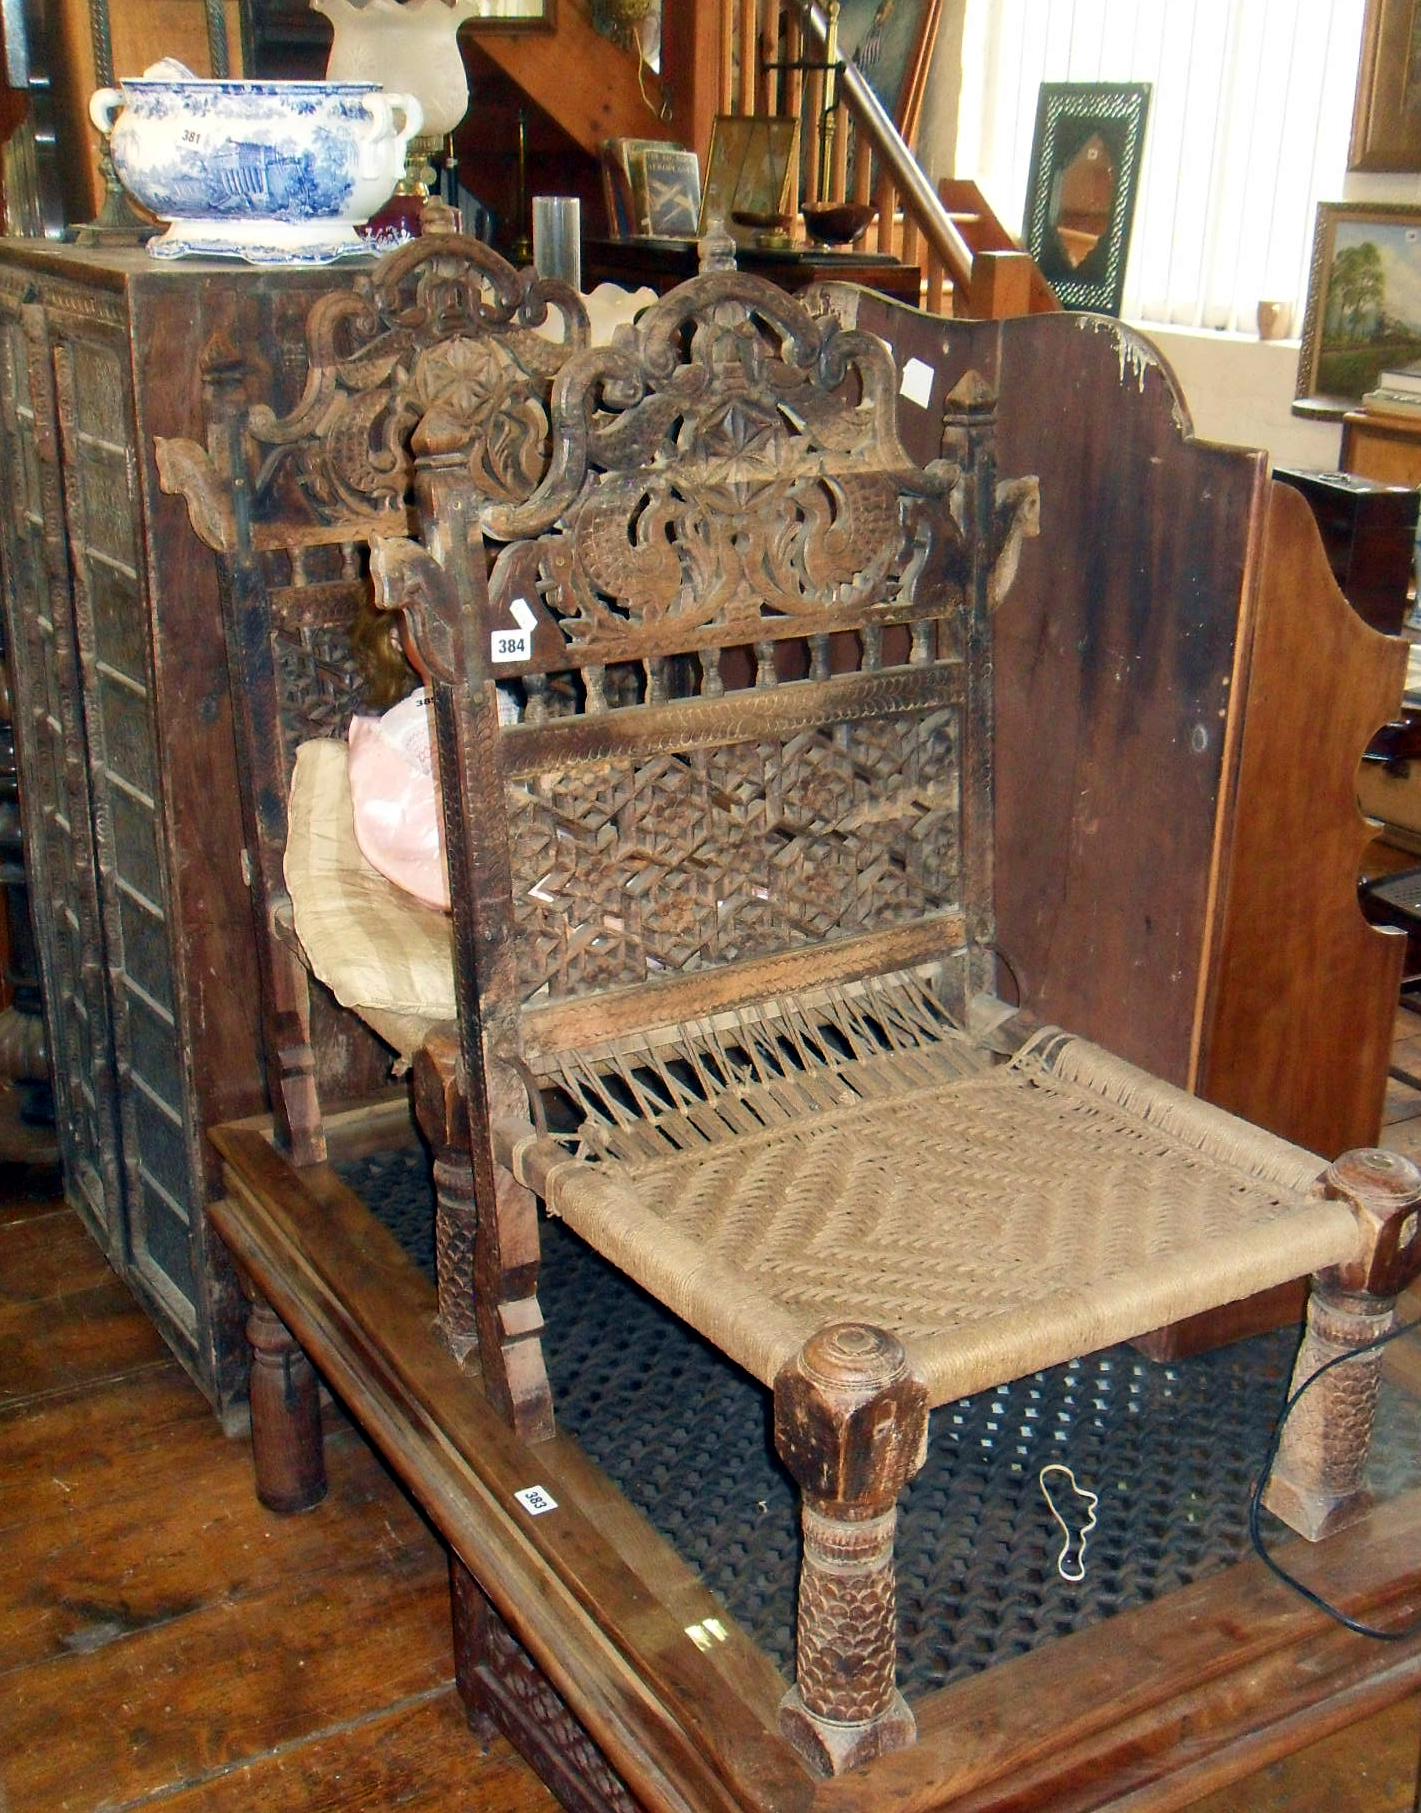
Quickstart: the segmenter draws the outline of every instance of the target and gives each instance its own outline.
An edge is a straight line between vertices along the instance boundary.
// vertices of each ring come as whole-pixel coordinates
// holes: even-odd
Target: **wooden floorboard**
[[[300,1518],[279,1518],[256,1503],[245,1443],[226,1440],[212,1413],[68,1210],[55,1203],[53,1178],[41,1209],[0,1219],[0,1802],[5,1813],[96,1813],[161,1804],[188,1813],[349,1809],[529,1813],[555,1804],[529,1770],[500,1740],[485,1751],[468,1730],[452,1682],[446,1564],[440,1544],[364,1442],[337,1418],[327,1448],[330,1490],[324,1503]]]
[[[169,1351],[153,1324],[136,1307],[131,1293],[117,1275],[109,1273],[102,1281],[67,1295],[28,1303],[0,1303],[0,1411],[51,1394],[130,1375],[169,1361]]]
[[[172,1813],[386,1813],[532,1813],[556,1803],[501,1740],[484,1750],[467,1729],[452,1683],[444,1554],[426,1525],[357,1434],[333,1417],[327,1447],[330,1494],[304,1517],[280,1519],[255,1503],[245,1443],[226,1440],[209,1409],[71,1215],[28,1167],[0,1167],[0,1274],[0,1813],[114,1813],[160,1806]],[[1199,1813],[1392,1813],[1413,1808],[1419,1707],[1412,1699],[1196,1804]],[[1393,1083],[1385,1142],[1421,1156],[1421,1088]],[[1421,1069],[1421,1014],[1399,1015],[1398,1051]]]

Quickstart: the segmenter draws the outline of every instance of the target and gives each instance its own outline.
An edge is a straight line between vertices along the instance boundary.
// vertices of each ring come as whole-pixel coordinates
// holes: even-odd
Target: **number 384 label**
[[[527,629],[495,629],[491,635],[491,658],[497,664],[531,659],[531,632]]]

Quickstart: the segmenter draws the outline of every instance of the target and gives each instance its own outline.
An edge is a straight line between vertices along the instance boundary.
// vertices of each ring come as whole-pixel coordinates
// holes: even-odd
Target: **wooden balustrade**
[[[1014,245],[971,184],[971,208],[939,195],[912,154],[921,118],[942,0],[930,0],[893,117],[856,67],[849,63],[837,82],[837,108],[832,132],[822,131],[829,80],[825,68],[811,66],[828,55],[828,21],[820,5],[792,0],[698,0],[699,6],[716,8],[720,113],[796,115],[801,121],[800,195],[821,201],[869,204],[878,212],[865,237],[880,251],[922,268],[922,306],[933,313],[981,316],[1033,312],[1059,305],[1031,259]]]

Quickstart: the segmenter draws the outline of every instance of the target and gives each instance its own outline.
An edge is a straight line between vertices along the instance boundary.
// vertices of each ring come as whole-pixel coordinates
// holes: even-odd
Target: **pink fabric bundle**
[[[427,693],[421,688],[380,717],[353,717],[349,730],[349,773],[356,840],[367,861],[388,879],[430,906],[449,911],[450,898]]]

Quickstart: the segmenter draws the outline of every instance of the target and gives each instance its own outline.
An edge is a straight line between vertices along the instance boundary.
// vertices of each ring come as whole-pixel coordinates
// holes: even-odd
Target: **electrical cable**
[[[1383,1346],[1420,1326],[1421,1318],[1400,1324],[1360,1346],[1336,1355],[1316,1370],[1288,1399],[1278,1417],[1249,1505],[1249,1536],[1256,1555],[1281,1582],[1334,1621],[1355,1634],[1383,1642],[1405,1642],[1421,1634],[1421,1620],[1399,1630],[1384,1630],[1352,1618],[1289,1572],[1267,1549],[1261,1531],[1262,1500],[1290,1414],[1306,1392],[1333,1368]]]

